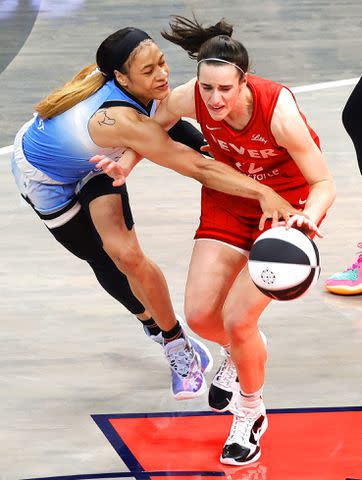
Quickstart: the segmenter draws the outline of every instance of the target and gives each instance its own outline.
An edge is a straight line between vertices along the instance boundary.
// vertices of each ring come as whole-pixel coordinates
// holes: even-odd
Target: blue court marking
[[[228,412],[218,413],[210,411],[191,411],[187,412],[163,412],[141,413],[104,414],[95,414],[90,415],[99,427],[106,419],[127,418],[146,418],[169,417],[199,416],[232,415]],[[344,406],[342,407],[314,407],[270,409],[267,409],[267,413],[272,414],[305,413],[337,412],[348,411],[362,411],[362,406]],[[356,480],[362,480],[361,478]]]
[[[126,444],[120,437],[109,422],[109,418],[120,418],[122,417],[103,415],[91,415],[91,416],[117,453],[123,461],[130,471],[144,471],[142,465],[138,462],[136,458]]]
[[[129,472],[117,472],[94,474],[85,474],[61,476],[44,477],[24,479],[22,480],[87,480],[113,478],[129,478],[133,477],[139,480],[146,480],[152,477],[183,476],[190,476],[221,477],[225,476],[225,472],[221,471],[147,471],[133,471]],[[348,479],[351,480],[358,480],[356,479]]]

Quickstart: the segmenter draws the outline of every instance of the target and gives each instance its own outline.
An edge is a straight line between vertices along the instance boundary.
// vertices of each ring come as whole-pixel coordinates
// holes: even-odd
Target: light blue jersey
[[[88,161],[93,155],[106,155],[115,160],[119,158],[126,148],[103,148],[96,145],[92,140],[88,131],[88,124],[90,119],[99,108],[111,106],[113,101],[117,105],[131,106],[147,116],[153,116],[156,109],[156,101],[152,101],[147,109],[121,87],[112,79],[92,95],[65,112],[54,117],[43,121],[36,114],[34,119],[23,126],[18,133],[14,143],[14,154],[12,160],[12,170],[17,184],[22,194],[29,199],[37,210],[42,213],[52,213],[61,209],[73,200],[76,190],[83,184],[82,180],[96,171],[94,165]]]
[[[88,131],[88,124],[90,119],[94,114],[105,102],[118,101],[132,105],[147,116],[154,113],[156,101],[152,102],[151,110],[149,111],[123,90],[112,79],[102,87],[94,94],[63,113],[52,118],[43,121],[38,116],[24,135],[23,140],[23,149],[25,157],[30,163],[53,179],[65,183],[71,183],[79,181],[93,169],[94,165],[88,162],[92,155],[103,154],[117,160],[125,149],[105,148],[97,146],[92,140]]]

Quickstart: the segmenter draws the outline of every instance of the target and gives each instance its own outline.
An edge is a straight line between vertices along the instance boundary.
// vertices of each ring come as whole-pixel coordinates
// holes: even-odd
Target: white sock
[[[246,408],[255,409],[259,407],[263,402],[262,395],[263,397],[263,392],[264,384],[260,389],[255,392],[251,393],[246,393],[241,390],[240,389],[241,402],[241,406]]]

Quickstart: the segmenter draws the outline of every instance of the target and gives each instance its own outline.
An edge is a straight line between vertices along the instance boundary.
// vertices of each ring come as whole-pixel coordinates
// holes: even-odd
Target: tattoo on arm
[[[107,109],[102,109],[97,112],[97,116],[100,116],[100,119],[97,120],[98,123],[101,127],[101,125],[112,126],[116,123],[115,119],[111,118],[108,114]]]

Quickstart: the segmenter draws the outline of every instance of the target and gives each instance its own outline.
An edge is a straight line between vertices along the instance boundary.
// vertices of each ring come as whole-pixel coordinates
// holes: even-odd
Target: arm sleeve
[[[212,156],[207,152],[201,152],[200,149],[203,146],[207,144],[201,132],[189,122],[181,119],[168,131],[169,136],[174,140],[187,146],[205,155]]]

